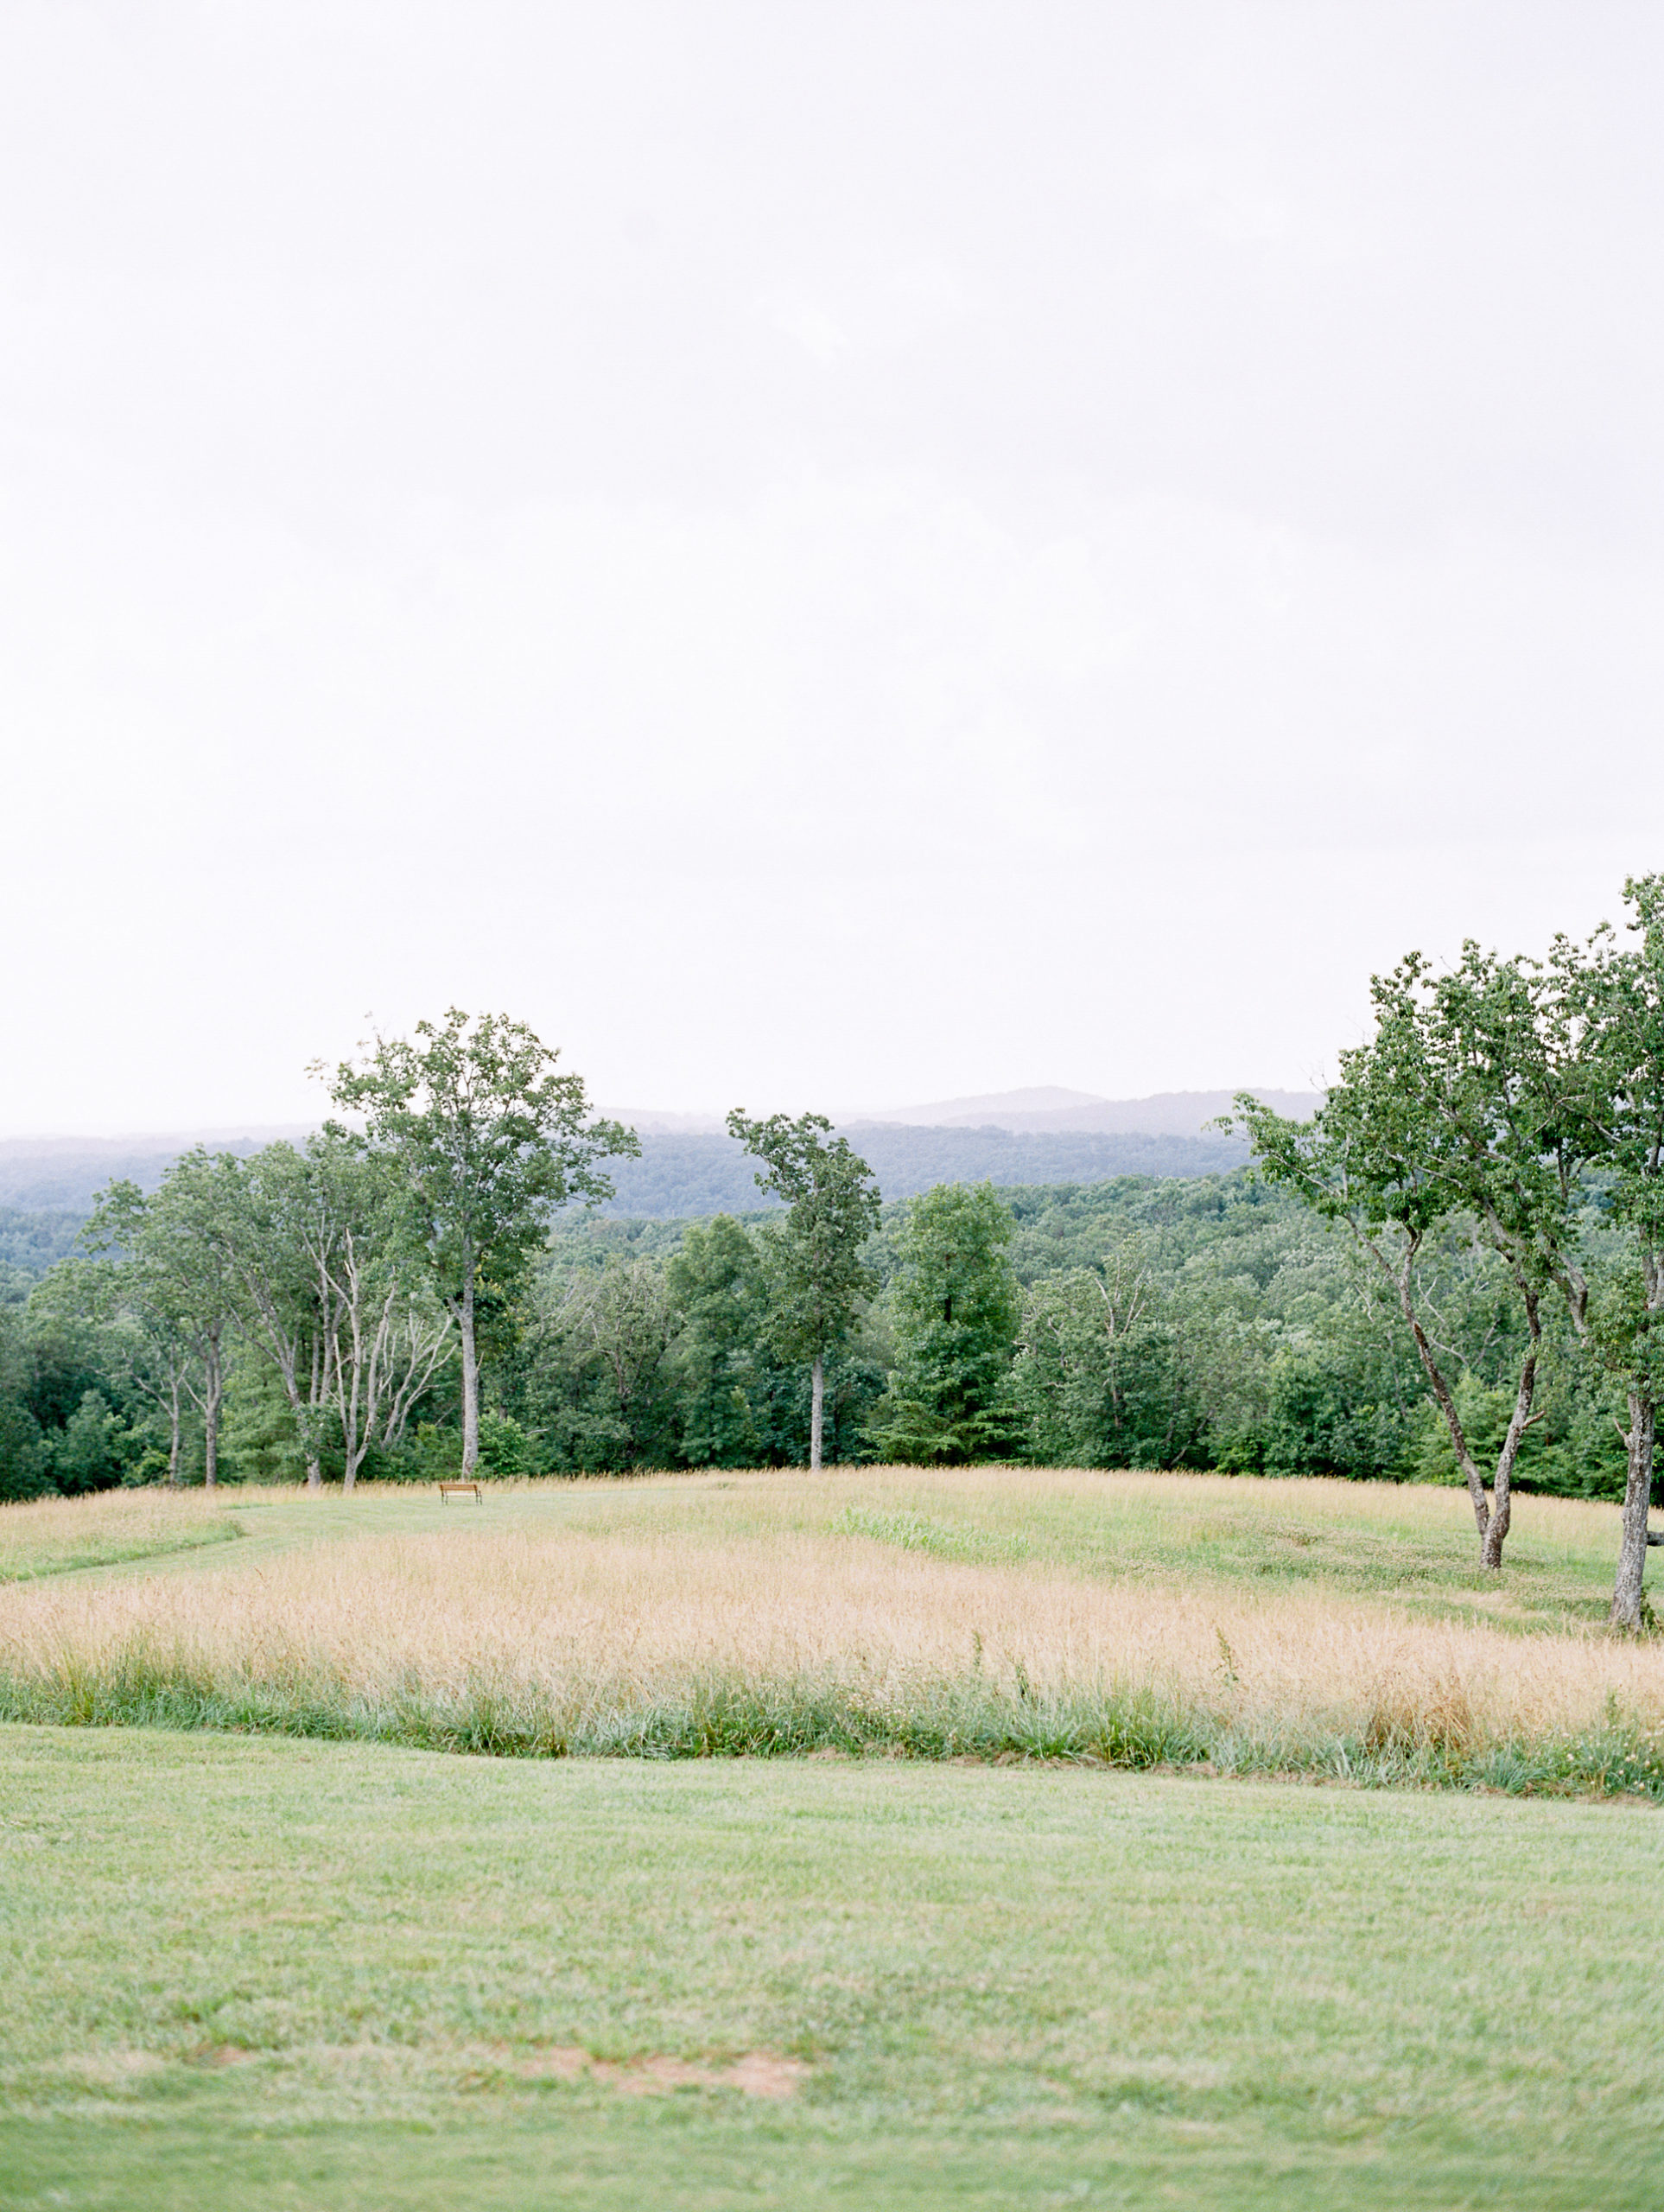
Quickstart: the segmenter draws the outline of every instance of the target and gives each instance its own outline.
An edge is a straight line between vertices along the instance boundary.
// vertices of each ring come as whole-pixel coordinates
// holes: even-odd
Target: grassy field
[[[1623,2211],[1664,2205],[1664,2053],[1654,2029],[1664,1936],[1664,1837],[1647,1808],[1213,1782],[1099,1771],[868,1760],[524,1762],[458,1758],[371,1745],[0,1727],[0,2201],[15,2212],[169,2212],[232,2203],[242,2212],[729,2211],[729,2208],[1288,2207]]]
[[[117,1491],[87,1498],[54,1498],[0,1506],[0,1583],[55,1574],[72,1570],[158,1558],[241,1538],[242,1528],[217,1499],[200,1491],[181,1495],[149,1489]]]
[[[1501,1789],[1664,1796],[1664,1642],[1614,1639],[1602,1628],[1617,1528],[1612,1507],[1523,1499],[1503,1577],[1482,1577],[1463,1493],[1318,1482],[1040,1472],[865,1470],[504,1486],[474,1506],[441,1506],[431,1493],[230,1493],[224,1506],[151,1500],[151,1516],[178,1515],[179,1546],[125,1566],[76,1566],[121,1539],[124,1499],[0,1511],[15,1578],[0,1593],[0,1719],[85,1724],[157,1723],[522,1754],[903,1751],[917,1757],[1024,1756]]]
[[[232,2202],[248,2210],[720,2212],[740,2206],[1350,2208],[1664,2208],[1664,2056],[1652,2027],[1664,1937],[1664,1643],[1614,1638],[1602,1628],[1616,1531],[1613,1509],[1524,1499],[1503,1577],[1480,1577],[1465,1497],[1443,1491],[1223,1478],[871,1470],[500,1486],[477,1509],[411,1491],[92,1498],[0,1509],[0,2206],[157,2212]]]

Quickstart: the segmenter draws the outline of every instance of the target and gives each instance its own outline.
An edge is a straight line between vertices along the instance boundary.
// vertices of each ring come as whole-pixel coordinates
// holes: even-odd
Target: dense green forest
[[[989,1180],[1003,1187],[1043,1183],[1092,1182],[1128,1175],[1190,1176],[1226,1173],[1247,1160],[1247,1144],[1229,1136],[1009,1131],[1005,1128],[867,1125],[845,1130],[886,1194],[899,1200],[943,1183]],[[608,1169],[616,1195],[600,1209],[609,1216],[666,1220],[754,1208],[759,1203],[751,1162],[736,1140],[722,1135],[644,1135],[639,1157],[619,1161]]]
[[[1453,1482],[1457,1465],[1384,1284],[1346,1232],[1246,1170],[1223,1176],[1022,1186],[988,1193],[1010,1231],[981,1263],[1010,1285],[1005,1340],[975,1346],[987,1428],[976,1455],[1042,1464],[1198,1468]],[[480,1465],[500,1474],[803,1463],[808,1451],[808,1373],[770,1347],[769,1209],[678,1222],[566,1214],[512,1300],[486,1300],[481,1319]],[[164,1381],[137,1324],[93,1289],[89,1261],[68,1255],[73,1221],[10,1212],[0,1224],[0,1496],[165,1479],[170,1446]],[[923,1205],[890,1201],[867,1253],[879,1286],[826,1372],[827,1458],[853,1462],[881,1456],[886,1400],[908,1355],[898,1328],[923,1263],[908,1242]],[[1428,1262],[1429,1294],[1470,1434],[1483,1446],[1506,1428],[1521,1331],[1501,1265],[1457,1224]],[[1622,1496],[1625,1461],[1608,1383],[1568,1339],[1552,1336],[1516,1482],[1569,1495]],[[247,1324],[229,1332],[219,1448],[220,1480],[296,1480],[303,1474],[302,1445],[270,1348]],[[458,1464],[459,1376],[451,1357],[441,1357],[398,1428],[364,1457],[361,1476],[427,1480]],[[186,1395],[181,1474],[201,1480],[204,1416]],[[322,1448],[325,1478],[341,1474],[340,1442]],[[968,1456],[929,1437],[917,1456]]]

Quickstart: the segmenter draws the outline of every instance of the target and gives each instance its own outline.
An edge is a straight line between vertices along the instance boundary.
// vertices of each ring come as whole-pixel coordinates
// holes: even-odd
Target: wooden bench
[[[478,1481],[460,1481],[441,1482],[437,1485],[442,1503],[447,1503],[454,1497],[472,1497],[476,1503],[483,1503],[483,1494],[481,1486]]]

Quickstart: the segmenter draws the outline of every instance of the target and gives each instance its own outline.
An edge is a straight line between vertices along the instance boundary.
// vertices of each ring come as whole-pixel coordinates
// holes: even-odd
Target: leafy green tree
[[[717,1215],[702,1225],[691,1225],[666,1268],[666,1286],[677,1326],[677,1359],[683,1391],[681,1457],[690,1465],[740,1466],[755,1464],[765,1452],[759,1424],[760,1382],[766,1389],[770,1377],[764,1371],[769,1294],[762,1255],[746,1228],[729,1215]]]
[[[120,1483],[130,1469],[137,1465],[143,1448],[143,1436],[124,1421],[99,1390],[91,1388],[85,1392],[79,1406],[51,1444],[51,1471],[57,1490],[68,1496],[110,1488]]]
[[[449,1351],[450,1319],[434,1295],[424,1263],[406,1231],[404,1186],[389,1155],[365,1150],[337,1132],[311,1137],[303,1150],[277,1143],[247,1159],[221,1154],[214,1160],[213,1220],[246,1336],[261,1348],[278,1377],[302,1454],[308,1488],[321,1486],[325,1445],[339,1454],[344,1488],[351,1490],[369,1453],[398,1447],[410,1418]]]
[[[765,1165],[754,1178],[759,1188],[786,1201],[784,1219],[765,1226],[762,1245],[770,1291],[769,1335],[780,1357],[809,1363],[811,1381],[810,1469],[818,1472],[822,1464],[826,1360],[850,1333],[860,1306],[878,1287],[878,1276],[863,1262],[863,1249],[878,1224],[882,1202],[866,1164],[842,1137],[831,1138],[832,1124],[826,1117],[809,1113],[794,1121],[781,1114],[755,1121],[737,1108],[727,1116],[729,1134]]]
[[[1648,1535],[1661,1390],[1664,1390],[1664,874],[1626,880],[1633,945],[1622,945],[1610,929],[1600,931],[1585,952],[1562,938],[1554,948],[1559,1027],[1577,1048],[1572,1117],[1590,1136],[1600,1171],[1606,1217],[1621,1238],[1611,1264],[1599,1270],[1593,1300],[1572,1304],[1592,1346],[1623,1391],[1627,1414],[1625,1493],[1611,1620],[1632,1631],[1643,1626],[1645,1560]]]
[[[670,1351],[676,1325],[661,1264],[651,1256],[613,1249],[596,1266],[590,1256],[575,1263],[556,1260],[538,1273],[513,1338],[489,1363],[492,1400],[532,1440],[543,1469],[563,1471],[598,1471],[675,1464],[677,1413],[676,1376]]]
[[[12,1399],[0,1399],[0,1503],[10,1503],[51,1494],[55,1486],[47,1465],[47,1455],[41,1428],[27,1408]]]
[[[1175,1370],[1174,1348],[1165,1324],[1165,1301],[1142,1235],[1135,1231],[1117,1238],[1099,1268],[1083,1267],[1048,1273],[1031,1286],[1024,1303],[1013,1385],[1025,1416],[1028,1458],[1038,1464],[1136,1466],[1164,1464],[1180,1439],[1184,1388]]]
[[[1020,1312],[1020,1295],[1008,1254],[1013,1219],[989,1182],[977,1185],[941,1185],[910,1202],[899,1242],[899,1268],[887,1293],[895,1326],[896,1365],[873,1421],[872,1439],[882,1454],[907,1465],[956,1464],[1009,1457],[1019,1446],[1021,1424],[1013,1395],[1012,1370]]]
[[[48,1470],[40,1424],[25,1401],[29,1364],[21,1313],[0,1308],[0,1503],[48,1494],[54,1486]]]
[[[613,1194],[599,1161],[639,1152],[635,1134],[613,1122],[592,1119],[582,1077],[556,1071],[558,1057],[524,1024],[492,1014],[475,1020],[453,1007],[441,1024],[418,1022],[413,1039],[378,1038],[365,1061],[340,1064],[329,1084],[336,1104],[365,1116],[366,1145],[394,1163],[402,1179],[410,1242],[423,1255],[436,1293],[457,1325],[460,1351],[463,1421],[462,1471],[472,1475],[479,1460],[480,1372],[478,1319],[484,1299],[506,1302],[522,1285],[545,1240],[550,1213],[575,1197],[599,1202]]]
[[[191,1332],[166,1300],[153,1303],[156,1282],[131,1257],[106,1251],[101,1259],[78,1254],[62,1261],[39,1281],[29,1302],[28,1325],[35,1340],[37,1370],[55,1338],[79,1337],[86,1342],[80,1361],[65,1363],[59,1350],[58,1364],[79,1376],[73,1386],[83,1393],[91,1385],[120,1407],[134,1431],[143,1431],[143,1446],[122,1471],[122,1481],[146,1480],[163,1470],[171,1482],[179,1483],[186,1408],[191,1395],[186,1382],[195,1364]],[[109,1219],[101,1205],[86,1230],[87,1237],[97,1239],[100,1219]],[[165,1448],[156,1441],[159,1431],[168,1436]]]
[[[100,1196],[86,1232],[86,1243],[118,1270],[117,1294],[120,1306],[144,1327],[166,1371],[170,1416],[169,1482],[181,1480],[181,1417],[184,1395],[194,1401],[203,1418],[204,1485],[213,1489],[218,1483],[219,1429],[230,1346],[237,1316],[237,1287],[225,1249],[221,1215],[223,1178],[214,1161],[199,1147],[172,1163],[157,1191],[147,1196],[131,1180],[113,1181]]]
[[[1485,954],[1470,941],[1453,970],[1438,975],[1419,955],[1410,955],[1390,976],[1371,980],[1376,1031],[1369,1044],[1340,1053],[1340,1079],[1312,1122],[1286,1121],[1246,1093],[1235,1103],[1265,1174],[1299,1193],[1323,1217],[1346,1224],[1390,1286],[1471,1497],[1484,1567],[1498,1570],[1509,1524],[1513,1473],[1532,1414],[1543,1339],[1543,1296],[1557,1286],[1574,1306],[1584,1294],[1577,1262],[1578,1182],[1591,1148],[1566,1113],[1565,1067],[1546,1008],[1547,980],[1532,963]],[[1498,1256],[1512,1284],[1524,1335],[1511,1412],[1487,1485],[1466,1432],[1418,1266],[1426,1245],[1439,1229],[1459,1220]]]
[[[292,1421],[308,1488],[319,1489],[329,1372],[326,1352],[329,1317],[320,1300],[317,1262],[332,1245],[340,1224],[327,1167],[314,1164],[289,1146],[279,1144],[251,1160],[224,1153],[206,1163],[202,1172],[213,1188],[208,1210],[217,1248],[248,1337],[261,1347],[277,1379]]]
[[[587,1272],[569,1281],[560,1319],[568,1343],[578,1359],[598,1370],[605,1395],[607,1422],[616,1440],[618,1463],[628,1468],[649,1463],[667,1464],[673,1451],[667,1359],[675,1325],[663,1268],[651,1258],[626,1259],[612,1255],[598,1272]]]

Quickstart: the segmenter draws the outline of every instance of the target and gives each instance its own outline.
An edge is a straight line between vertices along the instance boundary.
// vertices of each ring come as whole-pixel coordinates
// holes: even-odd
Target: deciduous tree
[[[236,1283],[244,1328],[271,1359],[294,1420],[311,1489],[320,1487],[325,1439],[340,1448],[344,1487],[350,1490],[372,1449],[397,1446],[414,1406],[448,1354],[451,1326],[407,1233],[403,1186],[393,1160],[327,1131],[308,1140],[304,1150],[277,1143],[249,1159],[219,1155],[215,1217],[229,1269]]]
[[[874,1412],[872,1440],[887,1456],[908,1464],[955,1464],[1008,1457],[1018,1446],[1021,1423],[1013,1398],[1012,1371],[1021,1300],[1007,1252],[1014,1225],[1010,1211],[987,1181],[978,1185],[942,1185],[911,1201],[899,1239],[899,1270],[886,1295],[894,1317],[896,1361],[887,1393]]]
[[[1643,1588],[1661,1389],[1664,1389],[1664,874],[1628,880],[1623,894],[1633,912],[1629,945],[1604,929],[1583,950],[1560,939],[1553,961],[1560,1027],[1575,1049],[1574,1112],[1591,1137],[1604,1218],[1622,1233],[1616,1262],[1598,1271],[1594,1297],[1579,1302],[1585,1336],[1624,1391],[1626,1486],[1611,1616],[1614,1624],[1636,1630],[1643,1625]]]
[[[219,1427],[229,1344],[236,1321],[237,1288],[228,1261],[219,1205],[220,1176],[213,1160],[199,1147],[174,1161],[156,1192],[147,1195],[130,1180],[113,1181],[101,1195],[86,1231],[88,1246],[120,1268],[119,1300],[146,1328],[166,1396],[170,1421],[169,1481],[181,1480],[181,1398],[191,1397],[203,1416],[205,1486],[217,1486]]]
[[[1510,1521],[1512,1475],[1533,1412],[1543,1335],[1542,1299],[1557,1287],[1577,1313],[1588,1296],[1577,1250],[1580,1179],[1591,1145],[1567,1109],[1567,1073],[1548,1011],[1545,972],[1528,962],[1497,958],[1469,942],[1456,968],[1439,975],[1418,954],[1371,983],[1376,1031],[1369,1043],[1340,1054],[1340,1078],[1311,1122],[1286,1121],[1246,1093],[1235,1103],[1266,1175],[1298,1191],[1321,1215],[1346,1224],[1390,1285],[1470,1495],[1485,1567],[1499,1568]],[[1474,1456],[1445,1361],[1435,1343],[1417,1263],[1433,1230],[1457,1221],[1497,1254],[1508,1271],[1525,1328],[1511,1414],[1488,1482]]]
[[[411,1243],[423,1254],[435,1288],[458,1327],[463,1389],[462,1472],[472,1475],[479,1459],[479,1364],[476,1319],[482,1292],[505,1298],[521,1283],[544,1240],[551,1211],[574,1198],[604,1200],[613,1188],[598,1163],[639,1151],[633,1132],[613,1122],[592,1119],[583,1079],[557,1069],[558,1056],[524,1024],[492,1014],[475,1020],[453,1007],[441,1023],[418,1022],[413,1039],[378,1038],[364,1061],[340,1063],[329,1084],[336,1104],[365,1116],[366,1145],[394,1163],[401,1179]]]
[[[666,1269],[666,1286],[680,1328],[678,1361],[687,1393],[682,1440],[682,1455],[689,1465],[753,1465],[761,1449],[753,1395],[766,1332],[768,1289],[761,1255],[743,1224],[720,1214],[703,1225],[691,1224]]]
[[[807,1114],[794,1121],[781,1114],[756,1121],[737,1108],[727,1116],[728,1133],[764,1164],[755,1179],[759,1188],[784,1198],[787,1210],[782,1221],[766,1224],[762,1238],[770,1288],[770,1334],[782,1357],[808,1362],[811,1374],[810,1470],[817,1472],[822,1464],[825,1358],[849,1333],[861,1303],[877,1288],[877,1277],[863,1262],[862,1249],[879,1222],[881,1199],[867,1166],[823,1116]]]

